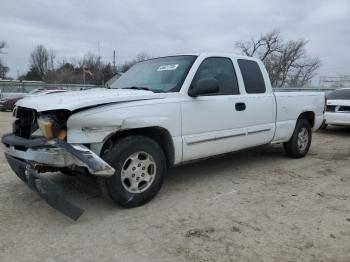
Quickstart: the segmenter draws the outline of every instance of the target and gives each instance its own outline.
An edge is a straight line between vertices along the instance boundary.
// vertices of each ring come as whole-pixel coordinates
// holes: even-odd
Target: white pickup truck
[[[273,92],[268,75],[261,61],[253,58],[228,54],[200,53],[156,58],[141,62],[135,65],[118,79],[109,89],[96,89],[84,91],[60,93],[37,97],[26,98],[18,102],[13,114],[16,119],[13,125],[13,132],[3,136],[2,141],[6,145],[5,153],[10,165],[17,175],[50,204],[72,218],[79,217],[82,211],[64,199],[61,190],[42,172],[57,171],[87,174],[97,176],[99,184],[105,194],[124,207],[133,207],[141,205],[152,199],[160,189],[168,167],[191,161],[266,144],[283,143],[287,155],[294,158],[304,157],[309,149],[313,130],[318,129],[322,125],[325,106],[324,94],[319,92]]]

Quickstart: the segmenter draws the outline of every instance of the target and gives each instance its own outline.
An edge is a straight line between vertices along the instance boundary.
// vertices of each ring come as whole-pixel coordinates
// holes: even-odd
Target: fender
[[[155,103],[131,106],[111,105],[85,110],[74,114],[68,119],[67,124],[68,129],[67,140],[69,143],[78,144],[102,143],[115,133],[119,131],[130,129],[150,127],[157,126],[167,130],[172,137],[176,137],[181,136],[181,111],[179,103]]]

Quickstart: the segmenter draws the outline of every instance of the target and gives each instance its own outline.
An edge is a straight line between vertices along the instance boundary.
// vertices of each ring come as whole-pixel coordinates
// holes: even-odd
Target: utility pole
[[[116,73],[116,53],[114,49],[113,54],[113,72]]]

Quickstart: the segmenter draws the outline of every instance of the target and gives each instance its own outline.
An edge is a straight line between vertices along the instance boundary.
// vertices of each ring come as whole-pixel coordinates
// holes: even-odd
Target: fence
[[[50,84],[38,82],[31,82],[9,81],[0,81],[0,98],[19,95],[28,93],[34,90],[39,88],[52,89],[63,89],[73,91],[83,90],[87,89],[103,87],[103,86],[90,85],[78,84]],[[287,87],[289,88],[274,88],[274,91],[282,92],[301,91],[318,91],[325,92],[333,90],[335,88],[319,87],[294,88]]]
[[[326,87],[307,87],[303,88],[293,87],[286,87],[282,88],[274,88],[272,89],[276,92],[290,92],[297,91],[308,92],[306,91],[313,92],[311,91],[316,92],[314,91],[323,92],[332,91],[336,89],[332,88]]]
[[[23,93],[28,93],[33,90],[40,88],[51,89],[59,88],[60,89],[65,89],[73,91],[78,91],[78,90],[94,88],[98,87],[100,87],[95,85],[73,84],[58,84],[36,83],[13,81],[9,81],[7,82],[0,82],[0,91],[6,93],[4,92]]]
[[[16,96],[28,93],[34,90],[39,88],[50,89],[63,89],[73,91],[83,90],[88,89],[102,87],[100,86],[93,85],[73,84],[50,84],[38,82],[31,82],[9,81],[0,81],[0,98],[14,96]]]

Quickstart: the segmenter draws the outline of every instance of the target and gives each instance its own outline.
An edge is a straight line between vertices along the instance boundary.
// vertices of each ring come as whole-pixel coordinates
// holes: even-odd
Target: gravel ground
[[[305,158],[297,160],[286,158],[280,146],[266,146],[175,168],[170,171],[161,191],[155,199],[144,206],[132,209],[123,209],[103,198],[93,180],[52,174],[53,178],[63,186],[71,200],[86,210],[83,216],[75,223],[51,208],[17,178],[9,168],[1,152],[0,159],[0,261],[154,261],[342,261],[350,261],[350,129],[335,127],[315,134],[310,152]],[[10,113],[0,113],[0,134],[10,131],[11,121]]]

